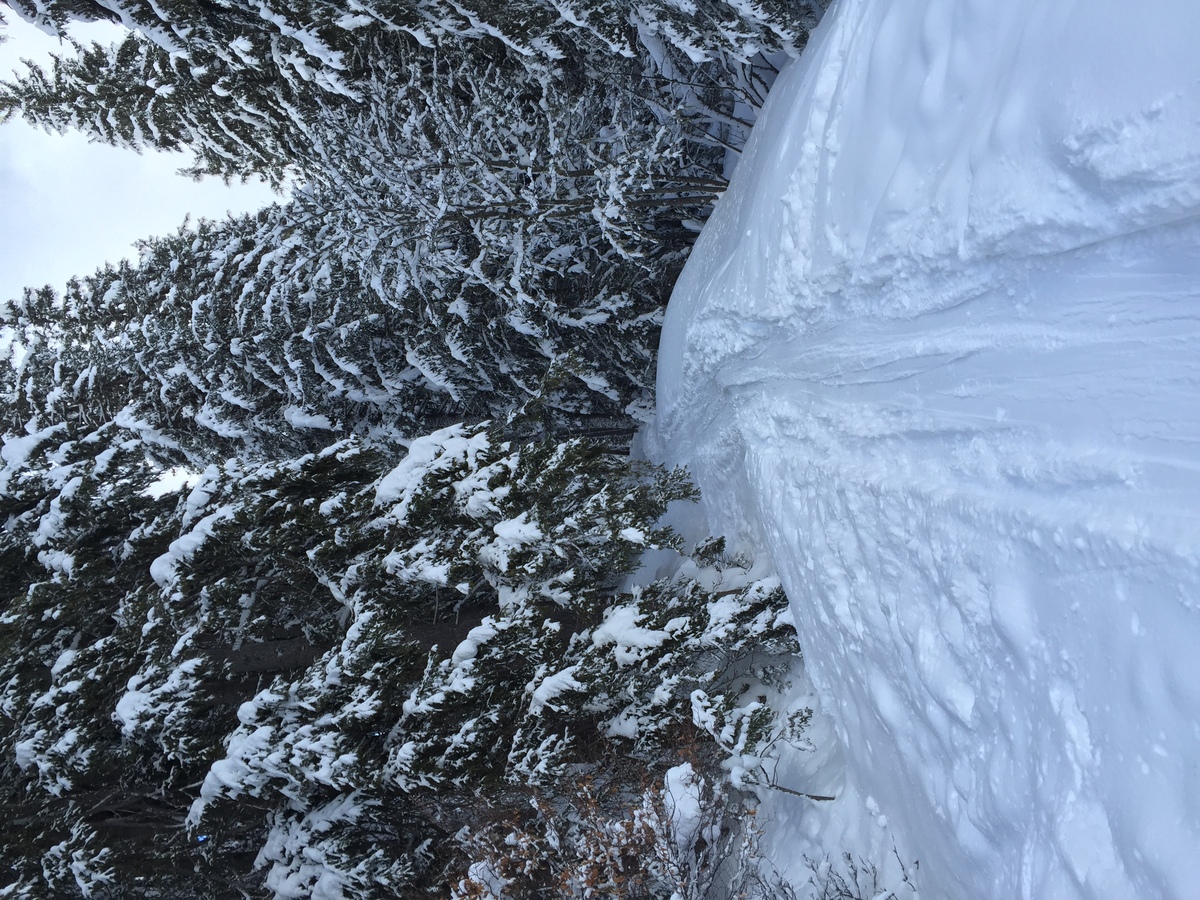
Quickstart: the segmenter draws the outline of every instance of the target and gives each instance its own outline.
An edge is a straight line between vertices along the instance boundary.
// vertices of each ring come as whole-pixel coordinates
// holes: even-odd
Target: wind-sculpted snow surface
[[[811,680],[840,725],[846,760],[846,795],[887,820],[902,858],[918,860],[922,898],[1188,898],[1200,895],[1200,249],[1200,5],[1184,1],[1132,6],[1112,0],[926,0],[904,3],[840,0],[815,34],[803,58],[781,74],[729,190],[702,234],[669,306],[659,368],[659,415],[648,444],[663,461],[688,465],[704,491],[713,527],[770,549],[792,601]],[[796,843],[841,813],[814,808],[777,822]],[[843,828],[823,848],[837,855],[853,836]]]

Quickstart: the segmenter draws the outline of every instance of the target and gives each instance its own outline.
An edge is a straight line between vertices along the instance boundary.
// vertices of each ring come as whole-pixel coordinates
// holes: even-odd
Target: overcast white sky
[[[222,218],[226,213],[258,209],[274,197],[262,184],[226,186],[211,177],[198,183],[174,173],[189,161],[181,154],[135,153],[89,143],[79,135],[47,135],[15,120],[0,126],[0,300],[18,296],[24,286],[50,284],[60,289],[71,275],[88,274],[104,262],[134,257],[134,240],[175,230],[189,212],[193,217]],[[8,24],[0,29],[9,39],[0,45],[0,79],[9,79],[14,71],[24,71],[22,57],[42,61],[55,52],[72,52],[4,9]],[[118,26],[92,25],[73,30],[76,39],[108,43],[122,36]]]

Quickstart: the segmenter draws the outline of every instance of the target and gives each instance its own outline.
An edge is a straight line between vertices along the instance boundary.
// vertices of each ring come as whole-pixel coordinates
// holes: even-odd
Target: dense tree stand
[[[661,523],[669,505],[696,498],[687,477],[633,459],[630,440],[652,410],[656,343],[666,297],[771,81],[773,55],[799,52],[820,6],[784,4],[589,4],[567,12],[558,4],[367,3],[7,2],[8,11],[62,34],[72,20],[109,19],[130,30],[122,44],[89,47],[0,85],[0,115],[138,150],[187,151],[193,175],[265,179],[282,190],[280,202],[251,216],[193,224],[142,244],[140,258],[0,305],[0,575],[0,897],[47,897],[784,896],[787,890],[758,852],[751,812],[779,742],[802,743],[807,710],[783,711],[789,667],[798,651],[778,584],[756,579],[716,541],[688,542]]]

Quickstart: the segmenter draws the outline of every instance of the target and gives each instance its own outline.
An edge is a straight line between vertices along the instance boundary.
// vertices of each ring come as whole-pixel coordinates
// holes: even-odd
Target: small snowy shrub
[[[753,809],[720,784],[697,775],[687,763],[668,769],[662,782],[644,784],[640,791],[627,785],[600,785],[594,777],[579,778],[552,798],[536,797],[525,814],[487,828],[465,830],[457,837],[470,863],[465,876],[453,883],[453,900],[541,897],[565,898],[671,898],[675,900],[787,900],[796,894],[762,855]]]
[[[806,857],[805,862],[811,874],[808,884],[812,889],[808,896],[813,900],[916,900],[917,890],[913,880],[918,864],[914,861],[911,872],[896,852],[895,857],[898,868],[898,878],[881,880],[881,874],[873,864],[847,853],[837,863],[829,858],[819,861]]]

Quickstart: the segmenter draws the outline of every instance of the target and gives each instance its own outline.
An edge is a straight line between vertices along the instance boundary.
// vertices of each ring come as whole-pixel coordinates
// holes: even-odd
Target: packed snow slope
[[[1194,898],[1200,896],[1200,84],[1200,3],[1043,0],[838,0],[801,59],[780,76],[727,194],[701,236],[668,308],[659,367],[659,414],[647,442],[658,459],[689,465],[705,495],[712,527],[769,549],[792,600],[810,677],[842,733],[848,791],[886,818],[903,857],[918,858],[921,898]]]

